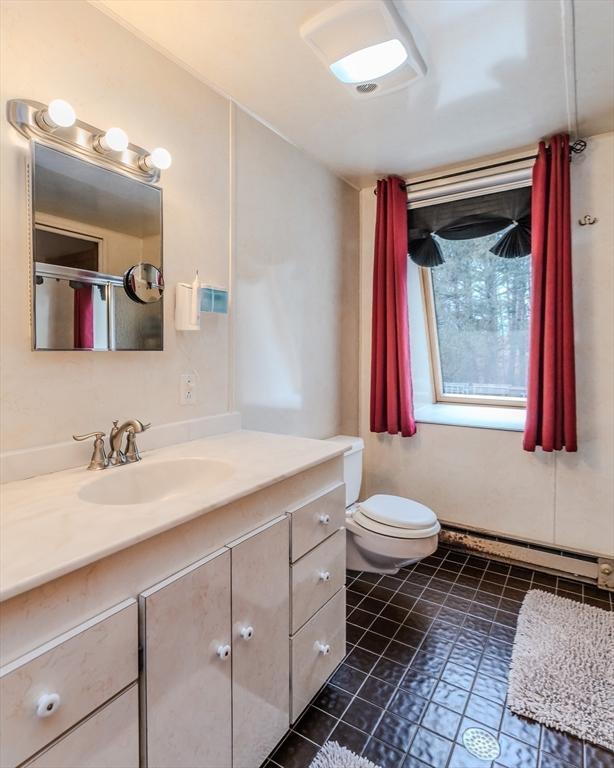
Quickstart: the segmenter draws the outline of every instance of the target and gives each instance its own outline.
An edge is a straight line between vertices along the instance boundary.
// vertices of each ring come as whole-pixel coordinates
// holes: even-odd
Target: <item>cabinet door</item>
[[[142,763],[151,768],[231,768],[231,670],[230,647],[230,552],[223,548],[139,595],[142,643],[144,654],[144,667],[142,683]]]
[[[289,520],[285,517],[271,523],[230,545],[232,556],[233,685],[233,768],[252,768],[259,766],[289,727],[289,657],[288,638],[289,614]]]
[[[4,768],[17,765],[47,745],[138,678],[137,602],[131,598],[109,609],[10,663],[0,669],[0,765]]]
[[[135,684],[67,733],[41,754],[23,766],[23,768],[102,768],[139,768],[138,688]]]
[[[291,681],[292,699],[291,719],[293,724],[313,697],[343,659],[345,654],[345,589],[341,589],[290,639],[291,651],[292,675]]]

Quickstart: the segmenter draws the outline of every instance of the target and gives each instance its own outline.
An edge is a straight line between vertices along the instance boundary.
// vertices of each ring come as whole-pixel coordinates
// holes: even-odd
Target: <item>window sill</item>
[[[525,408],[513,408],[440,403],[417,406],[415,413],[416,422],[491,429],[520,432],[524,431],[526,412]]]

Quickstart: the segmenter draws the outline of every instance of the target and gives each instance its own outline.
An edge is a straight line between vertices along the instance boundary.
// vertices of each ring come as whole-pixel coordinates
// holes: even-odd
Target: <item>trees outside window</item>
[[[506,233],[509,228],[483,237],[452,240],[433,235],[445,262],[433,268],[422,268],[433,369],[437,400],[522,406],[526,405],[530,299],[530,255],[505,259],[489,251]]]

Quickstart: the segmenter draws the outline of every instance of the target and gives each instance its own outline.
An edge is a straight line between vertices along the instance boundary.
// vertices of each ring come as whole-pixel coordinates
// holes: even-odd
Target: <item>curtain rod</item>
[[[503,161],[461,171],[423,179],[419,182],[415,182],[415,184],[423,184],[473,173],[509,165],[528,160],[536,159],[537,153],[531,154],[511,160]],[[573,154],[579,154],[585,150],[587,146],[587,141],[583,139],[578,139],[569,145],[570,161]],[[401,183],[400,188],[405,190],[411,185],[408,183]],[[374,194],[377,195],[377,190],[374,190]]]
[[[467,169],[467,170],[455,172],[420,180],[419,182],[414,182],[414,184],[422,184],[431,182],[478,172],[491,169],[510,165],[528,160],[536,159],[537,155],[535,154],[532,154],[516,158],[511,161],[503,161],[482,166]],[[411,185],[408,183],[399,185],[406,190]]]

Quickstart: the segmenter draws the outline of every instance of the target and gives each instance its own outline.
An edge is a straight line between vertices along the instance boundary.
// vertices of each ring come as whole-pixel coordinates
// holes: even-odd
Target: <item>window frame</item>
[[[44,231],[75,239],[83,240],[96,243],[98,247],[97,250],[97,272],[105,272],[106,259],[105,250],[105,238],[91,232],[85,232],[57,225],[53,223],[48,223],[44,219],[35,221],[33,234],[35,239],[37,230]]]
[[[426,331],[433,404],[452,404],[474,406],[487,406],[503,408],[516,408],[527,409],[527,398],[491,395],[472,395],[448,394],[443,392],[443,379],[439,346],[432,273],[432,268],[416,266],[419,270]],[[511,188],[532,187],[531,179],[509,184],[504,179],[499,183],[458,194],[450,195],[444,185],[438,194],[412,204],[410,199],[408,205],[409,209],[440,204],[453,199],[477,197],[504,191]]]

